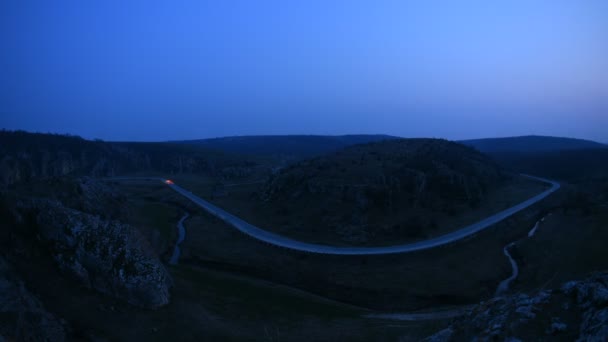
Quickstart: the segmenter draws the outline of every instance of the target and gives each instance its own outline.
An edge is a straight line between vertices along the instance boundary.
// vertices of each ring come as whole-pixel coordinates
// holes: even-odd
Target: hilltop
[[[297,197],[305,193],[327,193],[336,188],[344,189],[349,188],[383,188],[406,192],[414,196],[429,190],[439,192],[443,198],[456,198],[474,202],[491,183],[499,182],[503,176],[499,167],[486,157],[467,147],[444,140],[432,139],[401,139],[354,146],[329,155],[300,162],[284,169],[270,181],[266,189],[266,193],[269,199],[281,199]],[[384,199],[377,199],[389,203],[392,199],[391,193]]]

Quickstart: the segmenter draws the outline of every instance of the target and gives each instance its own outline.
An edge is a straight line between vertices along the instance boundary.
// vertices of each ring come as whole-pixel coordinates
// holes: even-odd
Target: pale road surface
[[[127,180],[131,179],[138,180],[160,180],[179,193],[201,207],[206,211],[245,234],[260,241],[276,246],[298,251],[321,254],[342,255],[381,255],[401,253],[409,253],[433,248],[454,242],[470,236],[491,226],[521,211],[542,200],[560,188],[560,184],[554,181],[529,175],[522,175],[551,185],[549,189],[519,204],[488,217],[478,222],[441,236],[434,238],[417,242],[391,246],[371,247],[340,247],[302,242],[285,237],[256,227],[199,197],[187,190],[163,178],[149,177],[114,177],[109,180]]]

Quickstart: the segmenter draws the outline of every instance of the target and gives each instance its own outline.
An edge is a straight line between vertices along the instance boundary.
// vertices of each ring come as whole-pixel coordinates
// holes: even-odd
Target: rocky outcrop
[[[582,311],[582,323],[580,329],[581,334],[579,339],[583,341],[604,341],[608,340],[608,273],[592,276],[588,281],[582,282],[570,282],[565,284],[561,290],[572,298],[576,298],[577,307]]]
[[[498,297],[475,306],[467,315],[454,321],[449,327],[426,339],[426,341],[458,341],[465,340],[488,341],[566,340],[589,341],[608,341],[608,273],[594,274],[585,280],[568,282],[559,289],[553,290],[542,290],[533,295],[520,294],[502,297]]]
[[[370,202],[383,202],[376,204],[387,206],[390,198],[382,200],[374,197],[406,197],[408,201],[422,205],[431,206],[430,201],[443,197],[449,199],[456,198],[468,201],[479,201],[490,186],[504,180],[505,175],[501,168],[487,157],[472,149],[456,143],[438,139],[400,139],[350,147],[331,155],[300,162],[283,169],[272,178],[265,190],[265,195],[268,200],[291,198],[296,198],[309,194],[350,197],[347,193],[351,192],[355,199],[363,195]]]
[[[65,322],[46,311],[41,302],[31,293],[26,289],[23,283],[13,272],[6,261],[0,256],[0,342],[5,340],[12,341],[62,341],[66,339],[66,326]]]
[[[71,275],[85,286],[140,307],[155,308],[167,304],[170,298],[171,277],[148,243],[135,228],[117,221],[104,220],[96,216],[65,207],[57,201],[33,201],[19,205],[22,211],[28,212],[29,217],[34,217],[39,237],[47,247],[60,269],[64,272]]]

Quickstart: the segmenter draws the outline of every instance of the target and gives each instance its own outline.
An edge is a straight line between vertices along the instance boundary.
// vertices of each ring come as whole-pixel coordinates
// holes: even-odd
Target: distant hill
[[[523,136],[519,137],[494,138],[470,140],[458,141],[461,143],[475,148],[484,153],[492,154],[517,152],[518,153],[532,153],[573,150],[585,149],[608,148],[608,145],[588,140],[569,138],[542,136]]]
[[[0,131],[0,186],[37,179],[67,175],[110,176],[139,172],[171,174],[182,173],[194,173],[217,176],[224,178],[237,178],[246,174],[252,170],[256,163],[241,157],[235,157],[225,153],[189,145],[165,143],[138,143],[93,141],[74,136],[51,134],[30,133],[22,131]]]
[[[576,182],[603,179],[608,179],[608,146],[594,141],[568,138],[541,136],[523,136],[521,137],[495,138],[461,141],[460,143],[473,147],[491,157],[501,165],[514,171],[537,175],[569,182]]]
[[[206,148],[247,155],[266,156],[280,156],[295,159],[301,159],[320,155],[336,151],[348,146],[384,140],[396,139],[397,137],[386,135],[349,135],[335,136],[313,135],[270,135],[266,136],[239,136],[197,140],[175,141],[177,143],[201,146]]]
[[[565,150],[557,151],[530,153],[498,153],[491,155],[495,160],[504,166],[517,171],[569,182],[576,182],[595,181],[599,180],[608,181],[608,148],[593,148],[591,149]]]

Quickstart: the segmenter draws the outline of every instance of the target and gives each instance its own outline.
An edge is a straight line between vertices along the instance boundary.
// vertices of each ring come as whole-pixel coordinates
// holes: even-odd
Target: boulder
[[[84,286],[91,288],[134,305],[146,308],[156,308],[169,303],[172,280],[168,272],[143,236],[133,227],[118,221],[103,220],[99,217],[62,206],[59,202],[47,201],[37,201],[33,203],[39,237],[48,247],[54,260],[62,271],[71,275]]]

